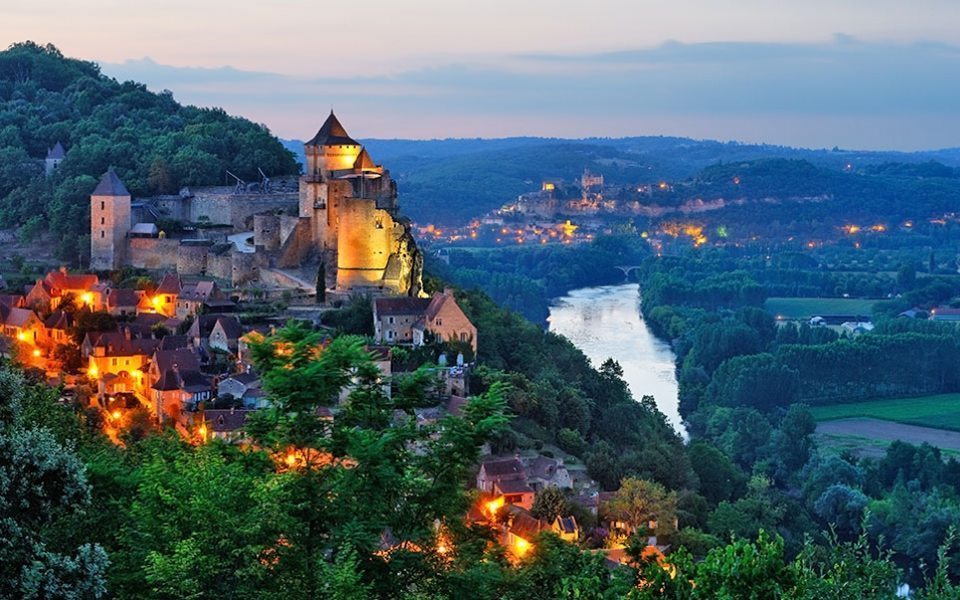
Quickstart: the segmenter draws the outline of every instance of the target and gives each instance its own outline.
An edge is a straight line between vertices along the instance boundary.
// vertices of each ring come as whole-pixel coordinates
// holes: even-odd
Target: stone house
[[[142,303],[145,293],[141,291],[129,289],[113,288],[106,293],[105,306],[105,310],[110,314],[114,316],[125,316],[137,314],[138,310]]]
[[[242,326],[236,317],[228,315],[210,315],[202,314],[195,319],[187,333],[192,340],[195,347],[201,347],[208,351],[214,349],[230,353],[237,353],[239,341],[243,334]]]
[[[377,343],[420,345],[425,345],[428,333],[446,341],[457,341],[469,344],[475,353],[477,346],[477,330],[462,311],[454,298],[452,290],[447,289],[442,293],[437,293],[431,298],[377,298],[373,304],[375,336]]]
[[[198,404],[210,400],[213,394],[212,380],[201,372],[200,363],[196,354],[187,348],[175,350],[158,350],[152,355],[149,373],[150,378],[154,413],[161,422],[168,420],[175,424],[184,425],[188,418],[187,413],[196,411]]]
[[[535,491],[527,484],[527,474],[521,461],[515,457],[499,459],[491,459],[482,463],[476,479],[476,487],[484,492],[503,497],[506,504],[521,506],[528,509],[532,507]]]
[[[232,375],[221,380],[218,384],[218,396],[223,397],[228,395],[243,401],[244,407],[252,409],[265,407],[265,403],[266,397],[261,388],[262,383],[259,376],[252,372],[245,372]]]
[[[184,320],[187,316],[200,314],[202,307],[209,301],[222,300],[223,298],[218,285],[213,281],[202,281],[191,284],[184,285],[179,295],[176,300],[176,317]]]

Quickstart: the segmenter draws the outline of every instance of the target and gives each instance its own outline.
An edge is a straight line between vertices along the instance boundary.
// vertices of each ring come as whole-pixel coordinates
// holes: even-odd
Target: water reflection
[[[635,398],[651,394],[670,423],[679,431],[685,434],[678,412],[678,390],[674,367],[674,355],[669,345],[654,337],[642,320],[637,283],[574,290],[564,297],[556,299],[550,308],[549,329],[565,336],[584,352],[597,367],[608,358],[616,359],[623,368],[625,380]]]

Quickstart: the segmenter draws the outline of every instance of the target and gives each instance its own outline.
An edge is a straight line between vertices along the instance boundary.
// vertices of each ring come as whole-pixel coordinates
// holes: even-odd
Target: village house
[[[177,274],[167,273],[161,280],[150,301],[150,305],[153,311],[171,318],[176,316],[177,308],[177,300],[183,287],[180,278]]]
[[[377,343],[402,344],[421,346],[425,344],[429,333],[444,341],[457,341],[470,344],[475,354],[477,346],[477,330],[460,308],[455,299],[452,290],[448,288],[430,298],[377,298],[373,304],[375,336]]]
[[[232,409],[206,409],[203,414],[203,425],[209,437],[218,439],[228,442],[238,442],[244,438],[242,430],[246,423],[248,415],[253,412],[252,410]]]
[[[110,315],[123,317],[137,314],[139,308],[144,300],[145,293],[139,290],[113,288],[106,293],[105,300],[105,309]]]
[[[38,279],[34,285],[27,290],[25,301],[26,305],[36,309],[57,309],[64,297],[70,296],[78,306],[83,305],[95,310],[102,305],[101,289],[95,289],[99,281],[95,274],[70,274],[65,267],[59,270],[51,271],[42,279]]]
[[[252,409],[263,408],[266,404],[266,395],[261,387],[262,383],[259,376],[252,372],[245,372],[231,375],[221,380],[217,385],[218,397],[223,398],[229,396],[242,401],[244,408]]]
[[[73,323],[73,319],[70,314],[61,310],[56,310],[50,314],[44,322],[44,345],[48,347],[53,347],[59,345],[66,344],[71,342],[69,331]]]
[[[481,465],[476,481],[476,487],[481,490],[497,497],[503,497],[505,504],[516,505],[528,509],[532,508],[535,492],[527,483],[527,475],[523,465],[517,457],[496,459],[484,461]]]
[[[0,305],[0,322],[3,326],[3,333],[8,337],[19,342],[35,346],[45,337],[44,325],[33,310],[23,308]]]
[[[203,306],[215,301],[219,301],[224,299],[218,285],[213,281],[201,281],[194,283],[184,285],[179,294],[176,300],[176,317],[180,319],[185,319],[189,316],[201,314]]]
[[[562,489],[568,489],[573,488],[573,480],[569,472],[564,465],[563,460],[539,455],[523,461],[527,477],[527,482],[534,491],[538,492],[548,487],[554,487]]]
[[[150,361],[149,376],[153,393],[153,412],[160,422],[169,421],[180,427],[187,427],[189,419],[187,414],[196,411],[199,403],[212,399],[213,386],[212,380],[201,372],[200,363],[196,354],[189,349],[182,348],[174,350],[156,350]]]
[[[210,315],[202,314],[195,319],[187,333],[192,340],[195,347],[201,347],[208,351],[215,350],[231,353],[237,353],[239,340],[243,333],[242,326],[236,317],[228,315]]]
[[[551,530],[562,539],[575,544],[580,538],[580,529],[574,516],[563,516],[557,515],[551,523]]]
[[[152,338],[134,338],[129,326],[117,331],[87,333],[81,347],[81,354],[87,358],[87,376],[98,383],[98,396],[102,398],[122,392],[133,392],[144,402],[148,397],[145,373],[150,357],[160,344],[159,340]]]

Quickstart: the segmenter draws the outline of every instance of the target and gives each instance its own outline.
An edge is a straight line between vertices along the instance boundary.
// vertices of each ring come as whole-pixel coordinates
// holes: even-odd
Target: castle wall
[[[253,219],[254,239],[254,245],[267,251],[272,252],[280,248],[281,240],[281,234],[280,219],[275,215],[265,214],[267,215],[254,215]]]
[[[280,215],[279,218],[280,240],[280,244],[283,245],[299,225],[300,219],[297,217],[285,215]]]
[[[189,241],[181,241],[177,249],[177,271],[181,276],[188,275],[202,275],[206,273],[207,263],[207,259],[211,242]]]
[[[144,238],[129,238],[127,242],[127,261],[129,265],[138,268],[162,270],[167,269],[175,269],[177,265],[177,258],[179,241],[174,239]]]
[[[379,287],[382,282],[387,262],[392,251],[394,222],[388,212],[377,209],[375,200],[351,198],[344,201],[340,209],[337,273],[337,287],[341,289]]]
[[[305,262],[314,248],[314,244],[311,227],[311,219],[301,218],[292,232],[286,239],[281,249],[277,264],[281,268],[291,268],[299,266]]]
[[[220,193],[197,191],[189,203],[189,213],[185,218],[192,222],[206,222],[219,225],[229,225],[240,231],[245,229],[250,218],[258,213],[282,211],[296,215],[298,204],[298,194],[294,192],[259,194],[254,193],[246,194]]]

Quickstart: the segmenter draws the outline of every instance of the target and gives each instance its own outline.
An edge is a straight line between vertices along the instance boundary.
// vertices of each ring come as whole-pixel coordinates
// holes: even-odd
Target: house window
[[[111,362],[112,366],[114,366],[114,367],[118,365],[118,360],[117,358],[113,358]]]
[[[388,318],[388,323],[390,324],[394,324],[394,316],[393,318],[392,316]]]
[[[388,340],[392,340],[394,337],[394,331],[392,330],[388,330],[387,333],[387,338]]]
[[[436,321],[436,325],[438,326],[442,326],[442,322],[440,318],[437,318]]]
[[[462,342],[466,342],[468,337],[467,333],[466,332],[462,332],[460,335],[460,339]]]

